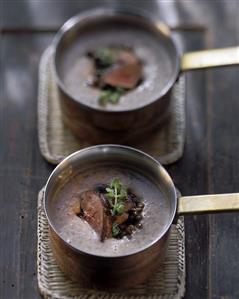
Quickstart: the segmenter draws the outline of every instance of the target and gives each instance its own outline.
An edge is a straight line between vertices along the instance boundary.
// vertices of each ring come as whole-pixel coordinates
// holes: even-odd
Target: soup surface
[[[166,87],[174,72],[173,64],[168,49],[155,33],[142,27],[132,26],[121,24],[109,24],[93,27],[85,31],[80,32],[74,41],[63,53],[60,60],[59,72],[62,80],[69,94],[80,101],[89,106],[104,110],[113,110],[118,111],[137,108],[145,105],[157,99],[161,91]],[[100,105],[98,100],[100,93],[100,89],[93,88],[86,83],[87,79],[92,72],[92,64],[86,53],[101,47],[109,47],[110,45],[117,47],[130,47],[138,58],[143,62],[142,77],[144,78],[142,83],[122,96],[117,104],[108,104],[104,106]]]
[[[84,252],[101,256],[116,256],[133,253],[142,249],[157,239],[164,230],[168,224],[170,211],[169,203],[167,202],[166,198],[160,189],[153,181],[134,170],[124,168],[120,166],[113,167],[109,165],[86,170],[84,172],[80,172],[62,185],[55,194],[53,199],[50,203],[51,216],[52,222],[61,237],[72,246]],[[137,231],[133,234],[131,240],[125,237],[119,240],[111,238],[101,242],[99,236],[86,221],[76,215],[73,208],[79,199],[76,195],[87,190],[94,189],[97,184],[102,183],[109,183],[112,179],[118,177],[123,184],[138,196],[141,197],[145,205],[143,212],[144,217],[142,221],[143,225],[142,229]]]

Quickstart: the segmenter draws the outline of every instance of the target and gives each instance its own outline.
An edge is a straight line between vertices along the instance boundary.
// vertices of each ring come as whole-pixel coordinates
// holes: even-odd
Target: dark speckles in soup
[[[56,192],[54,200],[50,203],[54,205],[51,209],[53,212],[52,221],[55,228],[63,239],[74,247],[84,252],[101,256],[118,256],[137,251],[144,248],[158,238],[160,229],[163,231],[168,224],[168,217],[170,209],[169,204],[161,191],[159,186],[153,181],[134,170],[119,166],[115,167],[109,165],[87,170],[80,172],[72,178],[64,183],[62,187]],[[94,189],[97,184],[110,182],[113,178],[119,178],[123,185],[143,199],[144,206],[143,211],[142,229],[139,229],[134,232],[131,239],[125,237],[121,239],[110,238],[101,243],[98,233],[84,220],[76,215],[77,204],[79,201],[79,195],[85,191]]]

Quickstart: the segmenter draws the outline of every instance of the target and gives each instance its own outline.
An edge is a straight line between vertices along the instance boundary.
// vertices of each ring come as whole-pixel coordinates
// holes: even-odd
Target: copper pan
[[[76,152],[64,159],[55,169],[48,180],[45,189],[44,206],[50,229],[50,236],[53,252],[60,267],[68,276],[86,286],[111,289],[131,287],[145,281],[157,270],[164,258],[167,248],[171,225],[177,215],[201,213],[210,213],[228,211],[235,211],[239,210],[239,194],[227,194],[196,196],[190,196],[177,198],[175,187],[172,180],[169,175],[159,162],[148,155],[135,149],[128,147],[116,145],[99,145]],[[143,238],[143,242],[138,242],[137,236],[130,241],[133,245],[122,254],[110,250],[107,254],[98,252],[92,248],[88,250],[83,249],[84,241],[84,237],[81,241],[80,245],[76,246],[69,244],[59,231],[55,224],[55,213],[62,213],[56,211],[57,192],[65,183],[73,178],[80,170],[94,166],[97,173],[97,166],[103,165],[108,162],[112,167],[119,164],[126,169],[133,169],[136,173],[140,173],[146,178],[150,179],[157,187],[158,193],[152,201],[146,198],[144,200],[146,206],[151,207],[155,210],[159,209],[159,213],[151,214],[144,221],[144,227],[138,234],[139,238]],[[164,215],[166,220],[163,226],[158,226],[160,215]],[[167,211],[162,209],[162,200],[166,202],[168,207]],[[65,215],[59,215],[63,220]],[[66,197],[65,202],[67,204],[68,197]]]
[[[174,85],[178,78],[180,73],[191,70],[238,64],[239,60],[239,47],[185,53],[180,56],[171,35],[170,30],[165,24],[151,20],[141,15],[130,12],[110,9],[97,9],[80,14],[67,21],[58,32],[53,43],[53,62],[62,111],[63,120],[75,135],[92,143],[119,143],[129,144],[133,140],[141,139],[166,119],[168,114],[170,101],[170,94]],[[145,64],[144,82],[133,91],[129,92],[121,102],[126,104],[100,106],[95,99],[100,93],[87,86],[76,73],[67,83],[66,77],[77,63],[79,57],[84,55],[87,50],[110,44],[124,44],[140,51]]]

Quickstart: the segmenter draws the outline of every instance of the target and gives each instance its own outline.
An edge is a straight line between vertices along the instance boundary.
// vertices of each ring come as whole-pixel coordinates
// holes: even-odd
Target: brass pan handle
[[[239,64],[239,46],[235,47],[217,49],[205,50],[192,52],[184,53],[181,58],[181,71],[185,71],[192,70],[207,68],[225,66],[234,65]]]
[[[178,200],[178,204],[177,213],[180,214],[185,214],[208,213],[212,213],[226,211],[234,211],[239,210],[239,193],[234,193],[230,194],[224,194],[206,195],[192,196],[180,197]]]

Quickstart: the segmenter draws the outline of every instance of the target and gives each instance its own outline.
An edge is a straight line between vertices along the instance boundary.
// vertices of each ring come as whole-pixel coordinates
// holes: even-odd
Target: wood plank
[[[209,121],[210,137],[210,162],[209,166],[210,182],[210,193],[239,192],[239,162],[238,158],[239,146],[238,134],[239,130],[239,120],[238,116],[239,112],[238,89],[239,79],[239,66],[214,70],[209,72],[211,84],[210,85],[209,103],[210,115]],[[238,257],[239,251],[238,243],[239,235],[239,214],[237,213],[212,215],[210,218],[210,233],[209,256],[209,298],[239,298],[239,261]],[[215,8],[215,13],[218,17],[214,20],[214,26],[222,29],[211,35],[210,44],[213,46],[239,44],[239,1],[227,5],[223,3]]]
[[[4,36],[1,43],[2,47],[1,64],[1,81],[4,80],[4,89],[1,89],[0,141],[0,202],[0,225],[1,229],[0,240],[0,280],[1,298],[39,298],[36,275],[36,240],[37,192],[45,183],[47,177],[53,167],[47,164],[40,155],[38,146],[36,108],[37,98],[37,80],[38,64],[41,53],[51,40],[52,36],[45,36],[37,37],[32,35],[22,36]]]
[[[206,145],[205,148],[207,152],[207,162],[202,161],[207,169],[207,188],[209,193],[228,192],[238,192],[238,128],[239,124],[238,119],[238,91],[239,76],[238,67],[232,67],[207,71],[208,82],[207,103],[207,116],[201,119],[207,123]],[[238,214],[232,213],[231,215],[225,214],[209,216],[208,231],[208,256],[207,260],[208,266],[207,278],[208,282],[208,293],[207,298],[239,298],[239,279],[238,272],[239,268],[238,257],[238,248],[236,240],[238,239],[238,225],[239,221]],[[216,4],[208,1],[193,3],[190,1],[181,6],[177,3],[179,15],[188,18],[192,18],[196,21],[202,20],[208,25],[210,33],[207,47],[211,48],[229,46],[234,46],[239,44],[239,1],[222,1]],[[195,291],[190,298],[204,298]],[[195,274],[194,280],[198,280]],[[199,277],[204,274],[202,272]]]
[[[198,71],[196,72],[190,72],[186,74],[186,121],[187,125],[185,150],[182,159],[176,163],[167,167],[167,169],[172,176],[177,187],[181,191],[183,195],[191,195],[207,193],[207,162],[208,158],[207,147],[207,121],[201,121],[206,119],[207,111],[207,80],[205,71]],[[185,222],[186,244],[186,293],[185,298],[207,298],[208,278],[208,253],[209,235],[208,216],[201,215],[195,216],[185,216]],[[182,36],[180,48],[184,51],[193,51],[205,47],[205,35],[198,33],[187,33]]]
[[[3,13],[2,20],[3,30],[8,31],[22,29],[28,30],[55,31],[69,18],[87,9],[101,8],[105,7],[110,8],[131,9],[133,12],[138,11],[152,18],[158,18],[173,27],[178,25],[183,28],[196,29],[194,28],[205,29],[205,24],[200,20],[196,22],[189,15],[189,18],[180,17],[177,11],[177,6],[183,9],[185,5],[183,2],[178,4],[173,2],[150,0],[137,0],[137,8],[135,4],[135,0],[120,1],[104,0],[79,0],[81,1],[69,0],[67,2],[60,0],[48,1],[20,0],[22,1],[14,0],[8,1],[4,0],[2,7]]]

